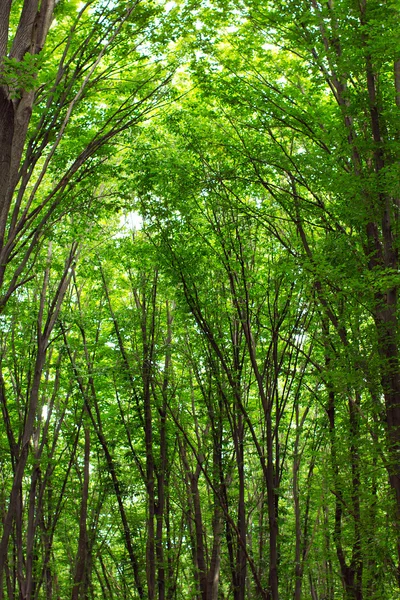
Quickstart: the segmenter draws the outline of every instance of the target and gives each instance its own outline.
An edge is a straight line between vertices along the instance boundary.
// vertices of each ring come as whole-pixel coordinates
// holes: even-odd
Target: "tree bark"
[[[13,193],[18,180],[18,175],[27,132],[32,112],[34,93],[30,90],[18,89],[10,90],[3,84],[0,89],[0,250],[3,246],[5,237],[7,221],[11,205]],[[26,54],[37,55],[43,48],[49,29],[54,8],[54,0],[42,0],[39,8],[39,0],[24,0],[19,21],[10,52],[10,57],[21,62]],[[3,51],[0,55],[0,68],[1,70],[7,46],[6,36],[8,41],[8,24],[11,2],[7,0],[2,5],[0,16],[5,18],[0,31],[1,36],[0,47]]]
[[[89,565],[89,544],[87,528],[88,503],[89,493],[89,478],[90,456],[90,431],[87,424],[84,425],[84,456],[83,479],[79,526],[79,534],[76,561],[71,600],[85,600],[87,596],[88,581],[89,575],[88,569]]]

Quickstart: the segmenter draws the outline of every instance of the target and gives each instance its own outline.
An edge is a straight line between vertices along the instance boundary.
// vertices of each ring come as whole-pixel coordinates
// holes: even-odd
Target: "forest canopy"
[[[400,78],[400,6],[390,0],[0,0],[0,458],[0,600],[400,600],[400,360],[399,356]]]

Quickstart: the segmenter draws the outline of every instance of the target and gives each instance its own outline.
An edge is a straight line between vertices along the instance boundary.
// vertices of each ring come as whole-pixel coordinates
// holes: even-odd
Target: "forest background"
[[[2,519],[0,546],[0,599],[281,600],[396,600],[400,595],[400,384],[398,303],[400,179],[400,8],[397,1],[359,0],[180,0],[165,2],[154,0],[0,0],[0,400],[3,423],[0,432],[0,504]]]

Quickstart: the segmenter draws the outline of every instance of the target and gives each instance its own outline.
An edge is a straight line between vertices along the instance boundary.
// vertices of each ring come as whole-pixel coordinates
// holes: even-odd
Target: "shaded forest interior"
[[[400,5],[390,0],[0,0],[0,479],[0,600],[395,600],[400,598],[400,364],[399,360],[400,74]]]

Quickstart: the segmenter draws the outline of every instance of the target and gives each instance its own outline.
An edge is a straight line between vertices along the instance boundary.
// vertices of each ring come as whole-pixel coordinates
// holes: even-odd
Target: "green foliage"
[[[25,54],[22,60],[20,61],[14,58],[3,57],[0,78],[0,85],[5,85],[9,90],[10,96],[14,99],[21,98],[21,90],[24,90],[28,92],[35,90],[38,86],[37,75],[41,63],[40,59],[37,55]]]
[[[44,49],[36,57],[27,51],[21,61],[3,57],[0,85],[15,110],[34,97],[27,136],[0,246],[0,399],[4,426],[0,433],[0,505],[5,522],[16,505],[0,566],[2,592],[22,597],[29,583],[36,600],[55,598],[182,600],[201,597],[222,600],[301,598],[393,600],[398,597],[398,501],[395,497],[399,447],[397,416],[399,266],[398,262],[399,120],[393,77],[399,29],[398,10],[393,2],[246,1],[240,2],[57,2]],[[9,48],[17,27],[23,2],[12,2]]]

